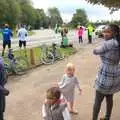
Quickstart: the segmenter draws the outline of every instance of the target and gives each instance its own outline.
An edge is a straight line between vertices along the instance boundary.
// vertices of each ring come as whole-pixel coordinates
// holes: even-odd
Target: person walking
[[[11,38],[13,35],[12,30],[10,29],[8,24],[5,24],[5,26],[2,32],[3,38],[3,47],[2,56],[4,56],[4,52],[6,47],[7,44],[9,49],[11,48]]]
[[[78,30],[78,34],[79,44],[82,43],[83,43],[83,38],[84,28],[83,30],[82,25]]]
[[[68,63],[65,70],[65,74],[63,76],[61,80],[58,84],[59,87],[63,95],[63,98],[64,96],[68,105],[69,111],[71,114],[78,114],[78,112],[74,110],[74,105],[75,97],[74,99],[75,95],[75,88],[77,87],[81,95],[82,91],[82,90],[80,86],[78,78],[75,76],[75,68],[74,64],[70,63]]]

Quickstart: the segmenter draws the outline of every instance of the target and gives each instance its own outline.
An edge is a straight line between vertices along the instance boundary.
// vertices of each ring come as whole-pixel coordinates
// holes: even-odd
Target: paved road
[[[59,34],[54,34],[56,33],[52,30],[48,30],[49,29],[45,30],[39,30],[33,31],[36,33],[33,35],[28,37],[27,42],[27,46],[28,48],[38,46],[42,44],[52,44],[53,42],[56,43],[60,44],[61,42],[61,35]],[[75,43],[77,42],[77,35],[75,31],[73,30],[74,31],[69,31],[68,36],[69,41]],[[12,39],[12,48],[14,49],[18,49],[18,39]],[[2,49],[2,39],[0,42],[0,52]],[[87,38],[86,31],[84,34],[84,39],[86,40]]]
[[[61,42],[61,38],[60,34],[55,34],[53,30],[36,30],[34,35],[28,37],[27,40],[27,47],[32,47],[40,45],[44,43],[50,44],[54,42],[56,43],[60,43]],[[12,39],[12,48],[16,49],[18,46],[18,39]],[[68,38],[71,39],[74,37],[75,37],[74,32],[72,31],[70,31],[68,35]],[[0,42],[0,49],[2,49],[2,39]]]
[[[96,74],[98,70],[99,60],[96,56],[94,56],[92,52],[94,50],[92,49],[96,47],[96,44],[90,44],[92,45],[86,44],[87,45],[82,44],[84,45],[79,45],[78,49],[78,53],[74,55],[69,57],[69,58],[62,61],[56,62],[55,64],[46,66],[42,66],[33,70],[32,70],[27,74],[23,76],[14,77],[10,77],[8,83],[6,87],[10,90],[11,94],[7,97],[6,114],[5,112],[6,120],[42,120],[41,111],[42,104],[45,98],[45,92],[49,87],[54,85],[57,81],[59,81],[64,72],[65,65],[69,62],[75,63],[76,67],[76,74],[78,77],[80,81],[80,85],[83,90],[83,94],[80,97],[77,90],[76,93],[75,106],[79,114],[75,116],[72,116],[73,120],[91,120],[92,115],[92,111],[94,99],[94,95],[95,91],[93,87]],[[113,111],[112,118],[111,120],[120,120],[120,112],[119,114],[120,106],[120,97],[117,93],[114,97],[114,107]],[[102,108],[100,112],[100,116],[103,116],[105,113],[105,103],[103,103]]]

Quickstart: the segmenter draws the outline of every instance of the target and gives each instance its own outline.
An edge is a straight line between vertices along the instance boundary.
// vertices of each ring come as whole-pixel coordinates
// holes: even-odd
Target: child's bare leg
[[[69,102],[70,111],[73,111],[73,108],[74,102],[72,101]]]
[[[79,114],[74,110],[73,106],[74,108],[74,101],[70,101],[69,103],[68,101],[68,106],[70,113],[77,114]]]

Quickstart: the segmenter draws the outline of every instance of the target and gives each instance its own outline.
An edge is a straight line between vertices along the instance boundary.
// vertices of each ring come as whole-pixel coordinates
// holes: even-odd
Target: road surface
[[[53,30],[49,30],[47,29],[45,30],[35,30],[34,32],[35,34],[31,36],[30,35],[27,39],[27,47],[29,48],[38,46],[42,44],[52,44],[53,42],[59,44],[61,43],[61,37],[60,33],[56,34],[55,33]],[[69,30],[68,36],[69,42],[75,43],[79,41],[78,40],[77,35],[75,30],[71,30],[70,32]],[[17,38],[13,39],[12,37],[12,48],[14,49],[18,49],[18,40]],[[0,40],[0,52],[2,49],[2,40]],[[84,39],[86,40],[87,38],[86,31],[84,34]]]
[[[92,52],[93,48],[95,48],[97,44],[93,43],[95,44],[87,44],[79,45],[77,46],[78,52],[78,53],[65,59],[62,61],[56,62],[55,64],[46,66],[42,66],[28,72],[26,75],[22,76],[14,76],[10,77],[7,85],[5,86],[10,90],[10,94],[7,98],[6,112],[5,115],[6,120],[42,120],[41,111],[42,104],[45,98],[45,91],[50,87],[57,83],[60,79],[64,72],[65,65],[69,62],[71,62],[75,64],[76,68],[76,74],[78,77],[80,81],[80,85],[83,90],[83,92],[81,96],[79,95],[77,89],[76,92],[75,107],[79,113],[78,115],[74,116],[72,116],[72,120],[91,120],[92,115],[92,111],[94,99],[94,95],[95,91],[93,87],[94,86],[94,82],[96,75],[98,69],[99,61],[98,57],[94,56]],[[114,96],[114,107],[113,111],[112,118],[111,120],[120,120],[120,111],[119,113],[120,105],[120,98],[119,93]],[[100,115],[102,117],[105,113],[105,104],[104,102],[101,110]]]

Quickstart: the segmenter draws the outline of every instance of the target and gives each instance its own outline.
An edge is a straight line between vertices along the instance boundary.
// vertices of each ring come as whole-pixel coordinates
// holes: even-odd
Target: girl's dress
[[[96,90],[97,90],[104,94],[113,94],[119,91],[120,89],[120,67],[119,63],[120,59],[120,50],[117,40],[113,39],[112,39],[110,40],[109,40],[102,42],[102,44],[94,50],[94,54],[99,55],[100,55],[101,61],[101,63],[99,71],[96,79],[95,86]]]
[[[66,75],[68,74],[64,74],[61,81],[58,83],[59,87],[60,88],[63,95],[67,101],[73,101],[74,99],[74,95],[75,87],[78,87],[80,90],[79,82],[75,76],[70,77],[68,76]]]

